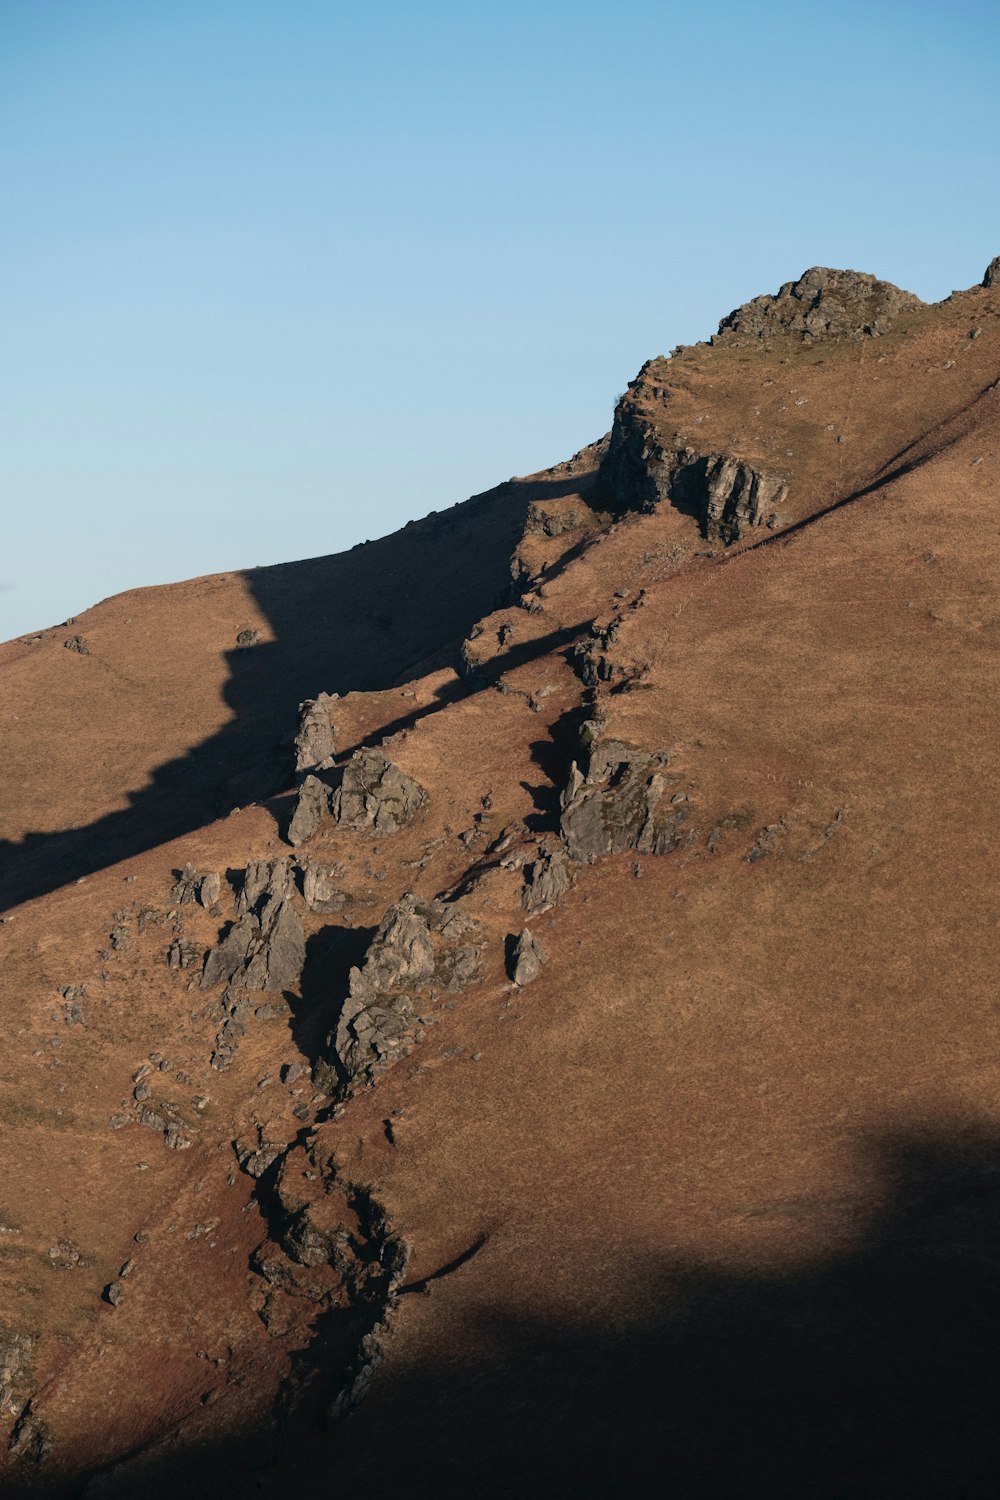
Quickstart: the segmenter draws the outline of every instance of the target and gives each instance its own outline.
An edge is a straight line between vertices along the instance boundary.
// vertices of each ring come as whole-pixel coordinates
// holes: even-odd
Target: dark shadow
[[[233,717],[215,736],[155,770],[148,786],[129,792],[129,807],[80,828],[50,833],[28,833],[21,842],[0,842],[0,909],[5,909],[188,832],[239,806],[261,800],[291,785],[299,702],[318,693],[385,689],[435,667],[456,663],[459,647],[474,622],[511,598],[510,558],[522,534],[529,503],[580,488],[580,480],[514,480],[441,513],[434,513],[390,536],[336,555],[247,571],[246,583],[272,628],[274,640],[229,651],[225,701]]]
[[[300,996],[289,993],[289,1002],[292,1010],[291,1031],[295,1044],[312,1067],[322,1056],[329,1031],[335,1026],[348,993],[349,975],[352,967],[360,966],[375,934],[377,928],[340,926],[329,923],[309,938],[306,944],[306,957],[300,981]]]
[[[625,1311],[610,1318],[599,1288],[581,1287],[576,1314],[562,1323],[501,1303],[456,1326],[454,1304],[442,1320],[439,1357],[377,1372],[370,1397],[350,1417],[322,1433],[292,1415],[281,1452],[256,1432],[242,1455],[232,1444],[172,1452],[120,1479],[117,1496],[134,1484],[148,1500],[220,1486],[227,1495],[394,1494],[410,1497],[669,1497],[673,1500],[994,1500],[1000,1481],[1000,1135],[963,1129],[919,1132],[880,1143],[875,1156],[884,1180],[880,1203],[804,1200],[733,1208],[745,1219],[830,1214],[841,1227],[840,1248],[796,1266],[762,1251],[756,1272],[636,1254],[607,1264]],[[468,1253],[448,1267],[455,1281],[414,1285],[433,1299],[461,1280]],[[338,1388],[339,1371],[328,1370],[328,1396]],[[323,1407],[314,1390],[308,1408]]]

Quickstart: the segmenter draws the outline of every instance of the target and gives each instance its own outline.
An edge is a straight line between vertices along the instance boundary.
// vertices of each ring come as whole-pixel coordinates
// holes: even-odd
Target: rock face
[[[729,340],[758,340],[780,335],[791,335],[807,340],[823,337],[849,337],[878,336],[887,332],[901,313],[924,306],[920,299],[894,285],[863,273],[813,266],[796,281],[783,284],[777,293],[757,297],[732,312],[719,324],[719,335]]]
[[[408,824],[426,801],[426,792],[379,749],[363,749],[355,752],[345,768],[341,784],[334,795],[332,807],[334,817],[341,826],[382,835],[389,834]]]
[[[655,421],[628,396],[619,404],[600,480],[610,508],[616,515],[631,511],[650,512],[665,501],[696,517],[703,535],[709,540],[736,541],[750,528],[777,523],[777,509],[787,497],[788,485],[783,477],[761,471],[737,456],[718,452],[702,455],[678,439],[664,439]],[[635,385],[644,394],[648,388],[646,366]]]
[[[677,789],[677,779],[668,775],[669,752],[649,752],[619,740],[600,738],[599,726],[592,723],[583,727],[583,768],[575,761],[562,796],[561,830],[570,856],[577,861],[589,861],[599,856],[632,850],[664,855],[682,842],[681,827],[688,815],[687,795]]]
[[[786,500],[788,484],[779,477],[763,473],[744,461],[722,454],[713,454],[706,458],[704,472],[704,513],[702,524],[704,533],[709,540],[722,540],[727,545],[741,538],[747,530],[775,519],[777,507]]]
[[[330,717],[330,705],[336,701],[339,695],[322,693],[315,699],[307,700],[300,705],[300,722],[295,741],[296,758],[295,771],[299,775],[314,769],[325,769],[332,765],[335,752],[335,728]]]
[[[291,898],[295,887],[287,859],[272,862],[258,861],[248,866],[238,906],[239,916],[219,944],[208,953],[202,974],[201,989],[208,989],[224,981],[231,991],[281,992],[297,985],[305,960],[305,937],[302,919]]]
[[[1000,255],[992,259],[986,270],[981,284],[983,288],[990,288],[996,285],[1000,285]]]
[[[231,984],[250,991],[281,992],[297,985],[305,962],[305,937],[301,916],[289,900],[271,900],[265,907],[260,920],[259,934],[253,941],[245,969],[231,980]]]
[[[326,1063],[317,1065],[316,1083],[332,1092],[374,1076],[412,1049],[418,1006],[433,1000],[433,989],[455,993],[467,987],[478,976],[484,941],[480,925],[465,914],[459,903],[419,902],[408,894],[387,911],[360,968],[350,970],[349,992],[335,1031],[327,1038]]]
[[[289,858],[283,858],[272,861],[250,861],[245,872],[242,889],[237,904],[237,913],[255,912],[259,915],[266,901],[286,898],[292,895],[295,887]]]
[[[523,987],[537,978],[547,957],[541,943],[528,929],[523,929],[512,948],[510,967],[510,977],[517,986]]]

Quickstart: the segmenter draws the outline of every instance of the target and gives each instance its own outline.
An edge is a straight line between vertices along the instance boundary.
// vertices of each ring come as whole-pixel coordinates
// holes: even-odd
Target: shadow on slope
[[[289,785],[299,702],[322,692],[386,689],[431,666],[450,663],[473,623],[509,597],[511,560],[531,501],[566,491],[566,479],[536,481],[516,480],[343,554],[252,570],[243,577],[272,628],[273,641],[229,652],[225,701],[233,716],[218,733],[155,770],[147,786],[129,793],[129,806],[82,827],[49,833],[30,833],[20,842],[0,842],[0,911],[200,827],[236,806],[255,802]]]
[[[335,1475],[337,1493],[396,1494],[409,1497],[624,1497],[662,1495],[684,1500],[769,1500],[802,1495],[818,1500],[880,1500],[893,1496],[986,1500],[1000,1490],[1000,1135],[963,1129],[919,1130],[875,1148],[884,1183],[883,1205],[869,1219],[860,1203],[855,1244],[807,1264],[752,1274],[637,1255],[617,1269],[634,1307],[627,1319],[611,1324],[597,1308],[565,1327],[501,1306],[469,1330],[476,1357],[448,1351],[446,1332],[439,1361],[378,1375],[369,1401],[322,1437],[292,1431],[267,1467],[260,1464],[264,1435],[257,1433],[254,1473],[233,1444],[173,1451],[107,1474],[84,1491],[90,1499],[133,1493],[136,1483],[149,1500],[224,1482],[227,1494],[272,1497],[327,1491]],[[746,1218],[843,1208],[812,1202],[744,1207]]]

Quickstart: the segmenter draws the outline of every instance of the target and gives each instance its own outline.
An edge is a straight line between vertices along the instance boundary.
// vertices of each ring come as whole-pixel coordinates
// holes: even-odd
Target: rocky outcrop
[[[303,866],[303,893],[306,904],[310,910],[319,914],[332,914],[340,911],[351,902],[349,895],[339,887],[337,882],[343,873],[339,866],[309,862]]]
[[[288,840],[294,847],[309,841],[317,832],[324,818],[330,810],[331,792],[329,787],[315,775],[307,774],[299,787],[295,808],[288,829]]]
[[[379,749],[361,749],[355,753],[345,767],[341,784],[334,795],[332,805],[333,816],[339,825],[380,835],[390,834],[409,823],[426,801],[426,792]]]
[[[316,769],[326,769],[332,765],[335,752],[335,728],[330,716],[330,705],[336,701],[340,695],[321,693],[317,698],[303,702],[300,706],[300,718],[299,729],[295,739],[296,760],[295,769],[298,775]]]
[[[599,856],[632,850],[654,854],[665,854],[682,843],[682,828],[689,811],[687,795],[678,789],[678,779],[668,774],[669,752],[648,752],[618,739],[601,738],[599,725],[591,723],[583,727],[581,763],[574,762],[561,799],[561,830],[569,855],[577,861],[590,861]]]
[[[981,285],[988,289],[996,285],[1000,285],[1000,255],[993,258],[986,269]]]
[[[522,904],[527,913],[537,915],[549,910],[571,888],[574,878],[573,867],[564,849],[542,849],[534,861],[525,865]]]
[[[712,454],[704,462],[704,514],[702,523],[705,536],[711,540],[721,540],[727,545],[741,538],[747,530],[768,522],[774,524],[778,508],[787,497],[788,485],[781,477],[764,473],[746,462],[724,454]]]
[[[226,981],[230,991],[280,992],[297,986],[305,960],[305,937],[302,919],[291,898],[291,874],[286,862],[276,861],[269,865],[262,861],[248,868],[249,889],[257,891],[258,910],[244,909],[219,943],[206,956],[200,988],[207,989]],[[248,888],[246,883],[240,901],[245,902]]]
[[[733,311],[720,323],[718,337],[730,341],[748,342],[784,335],[808,341],[821,337],[856,338],[886,334],[900,314],[924,306],[920,299],[894,285],[864,273],[813,266],[796,281],[783,284],[777,293],[761,295]]]
[[[350,970],[349,989],[337,1026],[327,1040],[325,1061],[318,1064],[314,1077],[318,1085],[333,1093],[345,1092],[362,1080],[373,1080],[382,1070],[409,1052],[414,1044],[418,1010],[442,992],[455,993],[467,987],[479,976],[484,941],[480,925],[463,911],[460,903],[420,902],[410,893],[389,909],[372,940],[363,964]]]
[[[201,979],[201,989],[209,989],[222,982],[229,982],[242,967],[259,932],[259,922],[255,915],[245,914],[230,926],[224,937],[207,955]]]
[[[246,868],[237,907],[238,913],[255,912],[259,914],[266,902],[288,898],[294,893],[294,881],[290,859],[286,858],[270,861],[251,861]]]
[[[608,505],[616,515],[630,511],[649,512],[665,502],[696,518],[705,538],[730,544],[756,526],[778,524],[778,508],[787,497],[788,483],[781,475],[765,473],[734,454],[697,452],[676,435],[666,438],[641,402],[650,392],[644,371],[619,404],[601,479]]]

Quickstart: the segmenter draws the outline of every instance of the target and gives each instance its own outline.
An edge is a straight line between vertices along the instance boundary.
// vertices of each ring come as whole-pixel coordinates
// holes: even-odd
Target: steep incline
[[[98,845],[90,877],[21,907],[0,927],[9,1202],[0,1205],[4,1380],[11,1482],[54,1493],[169,1495],[192,1485],[280,1497],[330,1482],[415,1495],[990,1495],[995,1489],[995,1245],[1000,1203],[995,947],[1000,530],[1000,286],[971,290],[933,308],[851,273],[817,272],[729,318],[715,341],[648,364],[619,405],[609,441],[516,488],[518,513],[497,521],[494,592],[475,619],[471,592],[422,639],[423,666],[356,679],[318,674],[300,742],[298,788],[111,865]]]

